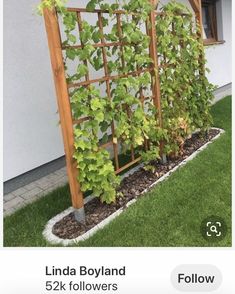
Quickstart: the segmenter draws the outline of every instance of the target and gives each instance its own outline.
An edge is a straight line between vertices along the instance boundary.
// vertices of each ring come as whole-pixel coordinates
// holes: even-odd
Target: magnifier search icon
[[[214,233],[218,234],[217,227],[214,225],[213,224],[210,228],[210,231]]]
[[[213,216],[213,215],[204,219],[201,224],[200,229],[202,236],[208,241],[219,241],[223,239],[226,235],[227,231],[227,228],[226,223],[223,218],[217,216]]]

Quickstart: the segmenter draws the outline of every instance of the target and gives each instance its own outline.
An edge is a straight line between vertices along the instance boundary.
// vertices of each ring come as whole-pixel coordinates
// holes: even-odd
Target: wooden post
[[[189,0],[190,3],[194,11],[195,15],[196,22],[200,27],[200,31],[198,35],[198,37],[202,44],[203,46],[203,31],[202,14],[202,7],[201,0]],[[203,62],[204,58],[203,57],[204,54],[203,51],[200,57],[200,74],[204,76],[205,74],[205,66]]]
[[[73,125],[70,101],[66,80],[62,52],[61,43],[61,39],[57,15],[55,9],[44,9],[44,17],[49,49],[50,53],[51,63],[56,91],[59,114],[63,138],[68,178],[69,181],[72,204],[75,210],[75,216],[78,221],[83,222],[85,221],[83,197],[78,180],[77,181],[78,171],[76,162],[73,158],[74,150],[74,142]]]
[[[155,18],[155,11],[156,10],[152,9],[149,17],[150,21],[149,35],[150,37],[150,56],[152,59],[154,67],[153,77],[154,79],[152,87],[153,87],[153,97],[155,106],[157,109],[158,113],[159,127],[162,128],[162,120],[161,99],[160,85],[159,74],[158,58],[157,45],[157,39],[155,25],[156,25]],[[160,142],[160,157],[161,155],[163,161],[165,161],[165,157],[163,154],[163,142]],[[152,0],[150,0],[151,5],[157,5],[158,1]]]
[[[159,4],[159,0],[153,0],[154,9],[157,10],[158,4]]]
[[[199,6],[199,1],[197,0],[189,0],[190,4],[191,4],[192,8],[193,9],[195,13],[199,11],[200,7]]]
[[[201,36],[201,37],[203,43],[203,29],[202,14],[202,7],[201,0],[198,0],[198,5],[199,7],[197,15],[198,21],[200,26]]]
[[[189,2],[191,5],[192,9],[193,9],[195,14],[196,20],[200,27],[200,37],[202,40],[203,43],[203,32],[202,15],[202,9],[201,0],[189,0]]]
[[[202,31],[203,33],[202,15],[202,9],[201,0],[189,0],[189,2],[191,5],[191,6],[195,13],[196,18],[200,26],[201,32],[201,37],[203,36]]]

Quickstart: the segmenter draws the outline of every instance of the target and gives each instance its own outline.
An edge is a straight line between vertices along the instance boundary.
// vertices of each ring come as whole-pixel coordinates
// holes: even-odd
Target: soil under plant
[[[191,138],[186,140],[184,144],[182,153],[179,157],[168,159],[167,163],[163,164],[158,161],[151,162],[151,165],[155,167],[155,172],[146,170],[141,168],[132,174],[124,178],[121,183],[119,190],[124,196],[118,198],[114,204],[106,204],[100,202],[99,198],[95,198],[86,204],[85,203],[86,221],[86,225],[79,224],[75,219],[72,212],[55,224],[52,230],[53,234],[63,239],[73,239],[83,234],[92,228],[122,207],[124,208],[129,201],[135,198],[144,197],[144,195],[140,194],[158,179],[171,170],[195,151],[215,137],[220,131],[216,129],[211,129],[207,135],[202,136],[201,132],[193,134]]]

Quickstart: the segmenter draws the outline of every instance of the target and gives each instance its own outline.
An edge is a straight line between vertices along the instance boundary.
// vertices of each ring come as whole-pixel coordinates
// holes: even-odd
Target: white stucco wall
[[[35,14],[35,10],[38,0],[8,0],[4,2],[4,119],[4,140],[3,144],[4,150],[4,179],[5,181],[39,166],[63,155],[63,146],[59,127],[57,126],[58,118],[56,113],[57,109],[46,38],[43,19]]]
[[[232,75],[232,61],[231,63],[232,57],[232,0],[221,0],[221,13],[222,19],[218,18],[218,21],[221,29],[222,26],[222,32],[220,37],[226,42],[223,44],[206,47],[206,57],[208,62],[207,66],[211,71],[208,75],[209,80],[214,84],[220,87],[229,83],[231,83]]]
[[[8,0],[4,2],[4,119],[4,181],[8,180],[57,158],[64,154],[61,134],[58,125],[58,121],[56,101],[53,81],[51,72],[49,56],[43,19],[34,13],[34,9],[40,0]],[[222,15],[223,21],[223,31],[225,44],[208,47],[206,51],[208,62],[208,66],[211,70],[209,77],[211,82],[221,86],[231,82],[231,0],[221,0],[223,3]],[[78,0],[69,0],[70,4],[77,4]],[[188,2],[185,0],[181,0],[181,2]],[[87,1],[80,1],[84,3]]]

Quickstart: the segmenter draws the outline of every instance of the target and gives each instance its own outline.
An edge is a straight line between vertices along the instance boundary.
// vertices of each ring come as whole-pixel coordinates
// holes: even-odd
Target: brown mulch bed
[[[178,158],[170,159],[164,164],[158,161],[150,162],[156,168],[156,172],[146,171],[143,167],[123,179],[119,188],[118,191],[122,193],[124,197],[119,197],[114,204],[105,204],[100,202],[99,198],[95,198],[86,204],[85,203],[86,225],[79,224],[75,219],[73,213],[71,213],[59,221],[54,225],[52,230],[53,234],[63,239],[73,239],[83,234],[92,228],[122,207],[125,207],[128,202],[133,199],[141,196],[141,193],[158,179],[175,167],[203,145],[208,142],[220,132],[219,130],[211,129],[206,136],[203,137],[200,133],[193,134],[191,138],[186,140],[184,144],[182,155]]]

